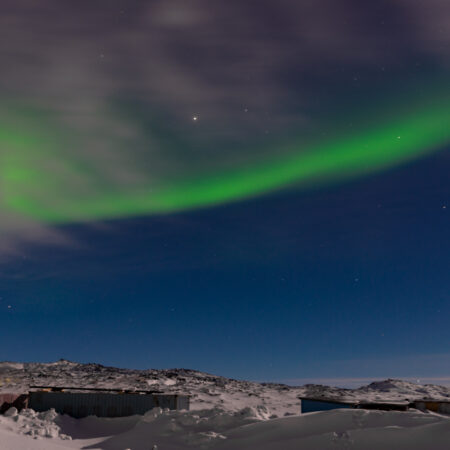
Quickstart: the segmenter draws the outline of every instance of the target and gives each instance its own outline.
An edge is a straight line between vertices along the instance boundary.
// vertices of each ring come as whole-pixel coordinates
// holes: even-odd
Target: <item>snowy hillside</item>
[[[97,364],[82,364],[63,360],[52,363],[0,363],[0,392],[27,392],[30,385],[108,388],[118,388],[174,392],[191,395],[191,409],[195,410],[215,407],[219,407],[227,411],[237,411],[246,407],[251,407],[258,411],[258,416],[262,418],[273,418],[300,413],[298,395],[329,396],[339,398],[352,398],[376,400],[411,400],[426,397],[445,399],[450,397],[450,388],[431,385],[421,385],[399,380],[388,380],[374,383],[356,390],[334,388],[318,385],[307,385],[300,387],[295,387],[279,384],[239,381],[192,370],[182,369],[158,370],[135,370],[107,367]]]
[[[41,385],[156,390],[188,394],[192,396],[191,411],[164,411],[157,408],[144,415],[113,419],[92,417],[76,419],[50,411],[41,414],[27,409],[19,413],[13,408],[0,418],[0,450],[60,450],[88,448],[106,450],[199,450],[291,450],[332,449],[375,450],[386,448],[401,450],[430,450],[430,441],[434,450],[450,450],[450,417],[413,410],[406,412],[390,412],[359,410],[336,410],[301,415],[298,395],[385,400],[431,397],[450,399],[450,388],[430,385],[423,386],[399,380],[386,380],[353,390],[313,385],[294,387],[278,384],[259,383],[235,380],[191,370],[180,369],[164,370],[136,370],[120,369],[94,364],[80,364],[62,360],[54,363],[0,363],[0,392],[26,392],[31,385]]]

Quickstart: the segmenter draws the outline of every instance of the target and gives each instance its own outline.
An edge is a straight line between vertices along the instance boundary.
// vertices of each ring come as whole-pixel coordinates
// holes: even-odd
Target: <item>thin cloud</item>
[[[55,146],[12,150],[6,143],[0,141],[0,162],[16,151],[27,164],[32,157],[32,166],[44,181],[54,178],[57,182],[55,188],[23,182],[17,193],[52,211],[65,211],[71,202],[83,206],[83,199],[106,193],[112,198],[123,192],[150,192],[152,187],[197,173],[207,173],[252,162],[268,155],[261,143],[274,136],[317,133],[321,128],[320,112],[339,97],[341,87],[364,74],[371,76],[385,67],[398,76],[413,63],[427,58],[437,67],[448,65],[450,5],[444,0],[402,0],[379,2],[374,6],[356,0],[301,2],[287,0],[223,2],[199,1],[192,2],[156,0],[148,2],[78,2],[6,0],[1,4],[0,25],[0,55],[3,63],[0,78],[0,94],[14,104],[26,105],[25,110],[9,120],[26,136],[41,127],[54,134]],[[1,193],[0,253],[19,254],[26,243],[35,241],[60,245],[71,241],[62,232],[14,211]],[[337,90],[324,89],[324,80],[332,80]],[[10,112],[9,104],[1,114],[7,118]],[[193,127],[192,116],[200,118]],[[28,110],[41,112],[33,115]]]

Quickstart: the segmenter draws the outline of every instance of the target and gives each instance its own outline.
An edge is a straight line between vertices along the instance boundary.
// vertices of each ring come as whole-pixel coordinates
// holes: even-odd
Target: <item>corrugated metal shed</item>
[[[172,410],[181,409],[189,409],[189,397],[175,394],[151,394],[129,393],[95,393],[51,392],[40,391],[29,393],[29,407],[37,411],[44,411],[54,408],[59,414],[67,414],[73,417],[78,418],[86,417],[92,415],[100,417],[120,417],[138,414],[142,415],[148,411],[156,407],[167,408]]]
[[[353,408],[355,404],[337,400],[331,399],[324,399],[301,397],[301,412],[304,413],[337,409],[346,408]]]
[[[413,406],[415,408],[424,411],[429,410],[437,413],[446,414],[450,414],[450,401],[440,400],[426,399],[418,400],[414,401]]]

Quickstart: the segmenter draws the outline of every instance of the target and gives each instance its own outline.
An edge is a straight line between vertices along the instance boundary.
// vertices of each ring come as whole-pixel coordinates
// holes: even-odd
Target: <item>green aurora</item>
[[[430,101],[404,112],[397,109],[396,119],[385,120],[370,126],[354,127],[354,132],[330,134],[307,146],[294,140],[278,149],[281,156],[268,158],[245,167],[205,174],[188,173],[175,179],[164,179],[156,184],[146,180],[137,187],[119,185],[96,166],[89,166],[89,160],[78,159],[69,152],[62,151],[66,139],[63,134],[53,133],[36,118],[34,126],[30,126],[30,120],[22,120],[26,133],[20,127],[20,120],[9,121],[4,118],[0,131],[0,185],[2,196],[0,207],[6,212],[48,224],[64,224],[74,222],[131,217],[140,215],[163,214],[217,205],[248,198],[291,186],[296,187],[328,183],[378,171],[425,156],[444,147],[450,140],[450,110],[445,95],[438,100]]]

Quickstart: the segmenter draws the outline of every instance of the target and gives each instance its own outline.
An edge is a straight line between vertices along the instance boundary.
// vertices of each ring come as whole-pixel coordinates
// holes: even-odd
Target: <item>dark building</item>
[[[442,414],[450,414],[450,400],[441,400],[425,399],[420,400],[415,400],[413,404],[414,408],[424,411],[431,411]]]
[[[176,394],[169,394],[141,391],[134,392],[117,390],[115,391],[110,391],[95,389],[84,389],[83,392],[68,392],[62,388],[52,389],[54,390],[47,390],[31,391],[29,394],[28,407],[36,411],[46,411],[53,408],[57,412],[61,414],[67,414],[76,418],[83,418],[91,415],[99,417],[118,417],[129,416],[137,414],[142,415],[154,408],[159,407],[165,409],[176,410],[189,409],[189,396]]]

